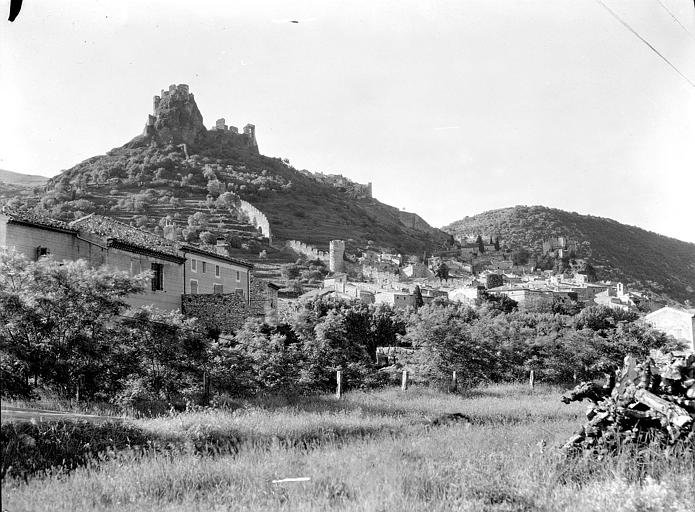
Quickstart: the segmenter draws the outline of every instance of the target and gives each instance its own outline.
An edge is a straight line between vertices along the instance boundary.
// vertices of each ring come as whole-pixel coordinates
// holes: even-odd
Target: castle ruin
[[[203,119],[197,106],[193,95],[186,84],[171,84],[167,90],[161,90],[160,95],[153,96],[153,113],[149,115],[143,134],[146,137],[150,137],[160,144],[192,144],[203,141],[212,142],[239,147],[245,147],[258,154],[258,149],[254,124],[247,124],[243,129],[243,133],[239,133],[239,129],[233,126],[227,126],[224,118],[218,119],[213,127],[208,131],[203,124]]]

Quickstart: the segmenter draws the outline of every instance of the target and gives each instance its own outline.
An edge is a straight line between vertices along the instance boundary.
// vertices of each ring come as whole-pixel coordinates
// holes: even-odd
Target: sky
[[[382,202],[417,213],[437,228],[481,211],[517,205],[541,205],[604,217],[695,243],[695,11],[692,0],[626,0],[334,1],[242,1],[26,0],[18,19],[0,26],[0,169],[49,176],[124,143],[141,132],[152,109],[152,96],[172,84],[188,83],[208,128],[221,116],[231,125],[255,124],[260,151],[265,155],[288,158],[297,169],[342,174],[360,183],[373,182],[373,195]],[[607,10],[606,6],[654,47],[653,51]],[[9,12],[9,0],[0,0],[0,10]],[[659,51],[678,71],[654,52]]]

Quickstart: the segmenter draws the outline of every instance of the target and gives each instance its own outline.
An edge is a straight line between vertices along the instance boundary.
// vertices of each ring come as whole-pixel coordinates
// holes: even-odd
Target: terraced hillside
[[[349,250],[370,244],[407,253],[419,253],[445,246],[451,240],[448,235],[423,223],[409,226],[401,220],[398,209],[384,204],[366,195],[355,195],[326,181],[326,176],[296,170],[285,161],[261,155],[256,144],[254,127],[248,124],[242,135],[225,126],[212,131],[205,128],[192,95],[184,85],[174,86],[155,103],[155,112],[149,118],[145,131],[123,146],[87,160],[49,180],[44,194],[32,198],[31,204],[37,211],[60,219],[69,220],[93,212],[112,216],[158,233],[192,242],[214,240],[218,235],[227,238],[231,246],[255,254],[269,248],[240,207],[240,201],[245,200],[262,211],[269,221],[275,247],[281,247],[284,240],[297,239],[326,250],[331,239],[345,239]]]

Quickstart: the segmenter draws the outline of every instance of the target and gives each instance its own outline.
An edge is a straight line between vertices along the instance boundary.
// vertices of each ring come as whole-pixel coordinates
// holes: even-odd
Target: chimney
[[[216,241],[216,244],[215,249],[217,254],[220,255],[229,257],[228,245],[223,237],[218,237]]]

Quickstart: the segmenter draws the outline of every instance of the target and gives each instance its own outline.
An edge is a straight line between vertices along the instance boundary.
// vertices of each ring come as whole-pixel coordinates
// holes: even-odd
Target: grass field
[[[339,401],[331,396],[293,399],[271,398],[236,404],[235,410],[184,413],[166,417],[132,420],[133,426],[168,443],[190,448],[144,454],[128,452],[68,473],[59,470],[25,480],[7,479],[2,484],[3,509],[11,511],[73,510],[172,511],[213,510],[311,510],[410,511],[469,510],[530,511],[534,510],[695,511],[695,463],[692,457],[653,455],[638,462],[627,453],[599,461],[584,458],[568,461],[555,449],[584,421],[582,404],[563,405],[559,400],[560,389],[538,388],[533,392],[522,386],[497,386],[476,390],[466,395],[450,395],[424,389],[348,393]],[[432,427],[427,424],[439,415],[459,411],[471,419]],[[278,478],[309,477],[305,482],[272,483]],[[200,450],[200,440],[210,444],[210,450]],[[225,449],[226,440],[234,449]]]

